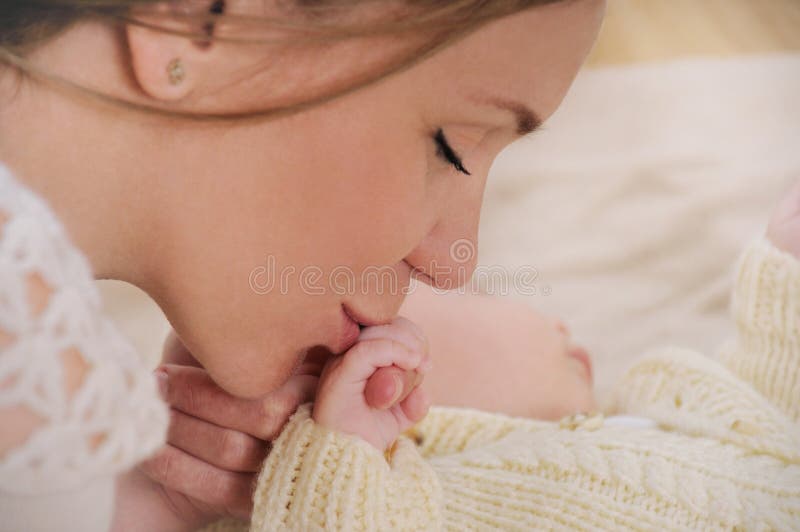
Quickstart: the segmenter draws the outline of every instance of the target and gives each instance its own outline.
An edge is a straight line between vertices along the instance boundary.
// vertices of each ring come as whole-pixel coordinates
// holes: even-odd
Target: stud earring
[[[166,69],[168,76],[170,84],[174,85],[178,85],[185,79],[186,73],[184,65],[182,61],[178,58],[173,58],[169,63]]]

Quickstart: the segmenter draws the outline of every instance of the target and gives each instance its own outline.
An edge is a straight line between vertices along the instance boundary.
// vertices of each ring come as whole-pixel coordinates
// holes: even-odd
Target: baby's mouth
[[[570,348],[569,349],[567,354],[572,358],[576,359],[582,364],[585,369],[590,384],[593,380],[593,371],[591,359],[588,353],[584,348],[575,346]]]

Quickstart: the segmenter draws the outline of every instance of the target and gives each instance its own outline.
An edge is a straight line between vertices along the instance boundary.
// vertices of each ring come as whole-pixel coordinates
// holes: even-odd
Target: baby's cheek
[[[539,395],[536,407],[539,413],[538,418],[554,421],[576,413],[586,413],[595,411],[596,405],[592,388],[582,375],[564,368],[554,369],[553,375],[559,376],[552,379],[548,388],[548,395],[543,397]]]
[[[564,386],[564,390],[568,397],[565,397],[564,404],[569,405],[570,411],[568,415],[581,412],[586,413],[595,411],[597,407],[593,386],[586,377],[582,369],[580,372],[569,372],[566,376]]]
[[[580,391],[578,393],[579,399],[577,402],[575,411],[587,413],[594,412],[597,410],[597,404],[592,387],[585,384],[583,384]]]

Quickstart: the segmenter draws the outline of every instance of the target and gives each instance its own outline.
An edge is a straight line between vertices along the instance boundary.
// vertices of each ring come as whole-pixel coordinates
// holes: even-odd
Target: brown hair
[[[149,113],[203,120],[224,120],[287,115],[349,93],[414,65],[474,31],[487,22],[536,6],[560,2],[566,0],[287,0],[283,6],[286,16],[270,18],[224,13],[224,0],[215,0],[201,12],[175,11],[161,15],[164,24],[155,25],[137,17],[159,0],[3,0],[0,21],[0,63],[6,63],[22,74],[48,82],[60,88],[102,101]],[[88,88],[40,69],[25,57],[28,52],[64,31],[77,22],[88,18],[103,19],[122,24],[133,24],[189,38],[200,42],[219,41],[242,43],[263,43],[275,41],[266,36],[273,30],[282,32],[282,41],[301,44],[358,37],[428,32],[431,36],[422,46],[377,72],[371,72],[351,78],[342,86],[319,96],[281,107],[228,113],[205,113],[181,111],[129,101]],[[352,22],[345,15],[358,8],[387,7],[380,20]],[[209,29],[222,22],[228,25],[258,30],[254,36],[212,33]],[[202,31],[177,30],[174,23],[191,22],[193,27],[202,27]]]

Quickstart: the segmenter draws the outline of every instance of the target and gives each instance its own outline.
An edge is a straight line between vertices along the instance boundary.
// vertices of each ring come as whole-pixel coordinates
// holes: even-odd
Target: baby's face
[[[528,409],[527,416],[542,419],[554,420],[579,412],[589,412],[597,409],[593,391],[593,372],[592,363],[588,352],[573,341],[569,330],[562,321],[536,312],[531,312],[531,316],[526,316],[529,328],[525,334],[529,340],[529,348],[519,354],[521,369],[529,380],[527,392],[522,396],[524,408]]]

